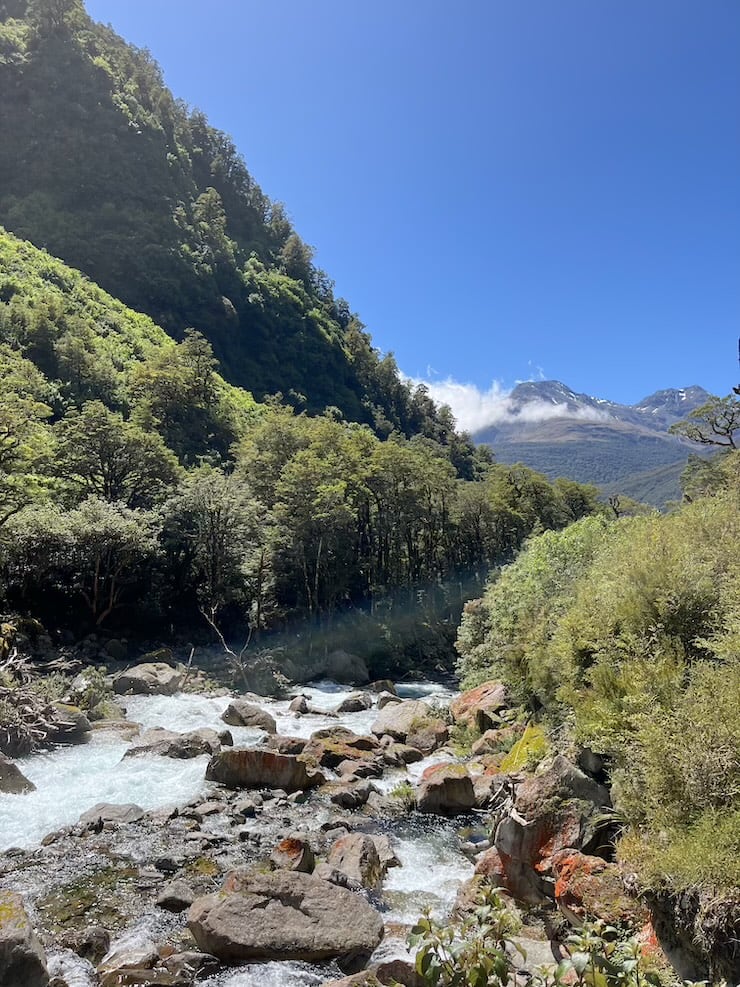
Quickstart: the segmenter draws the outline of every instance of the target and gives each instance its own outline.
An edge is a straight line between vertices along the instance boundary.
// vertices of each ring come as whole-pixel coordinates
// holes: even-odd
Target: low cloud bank
[[[500,382],[494,380],[488,390],[482,390],[472,383],[462,383],[451,378],[433,381],[412,378],[412,383],[424,385],[436,403],[449,405],[457,421],[459,428],[474,434],[490,426],[517,423],[535,423],[557,418],[566,418],[595,421],[609,419],[609,415],[596,409],[585,407],[574,409],[565,404],[542,400],[531,401],[521,407],[510,399],[511,390],[504,388]]]

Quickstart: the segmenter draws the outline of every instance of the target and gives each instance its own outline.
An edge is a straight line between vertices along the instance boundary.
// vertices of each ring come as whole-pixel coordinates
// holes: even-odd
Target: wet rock
[[[110,948],[110,936],[107,930],[100,926],[90,926],[78,931],[68,933],[61,941],[61,945],[69,949],[81,957],[95,964],[99,963],[108,952]]]
[[[165,910],[175,913],[179,913],[188,909],[195,899],[196,895],[191,886],[185,880],[177,880],[167,885],[156,898],[156,905]]]
[[[280,841],[270,855],[270,863],[277,869],[281,869],[303,873],[311,873],[315,865],[315,858],[314,853],[307,839],[299,834]]]
[[[552,856],[552,868],[556,881],[553,893],[558,907],[572,925],[580,926],[586,918],[601,918],[612,925],[641,929],[649,920],[647,909],[627,893],[619,866],[598,857],[586,855],[578,851],[562,850]]]
[[[37,790],[36,786],[28,779],[24,776],[17,764],[0,753],[0,793],[5,794],[23,794]]]
[[[383,749],[383,757],[386,762],[391,765],[406,765],[423,760],[424,756],[420,749],[401,743],[393,742]]]
[[[163,965],[167,971],[183,976],[189,976],[191,981],[196,974],[216,973],[220,965],[219,960],[214,956],[205,953],[194,951],[185,951],[175,953],[163,960]]]
[[[47,987],[49,980],[44,951],[34,932],[20,895],[10,890],[0,890],[0,987]]]
[[[230,875],[222,892],[197,899],[189,910],[188,925],[199,947],[228,963],[254,959],[319,961],[337,958],[347,968],[356,968],[368,959],[383,937],[383,923],[379,913],[360,897],[347,890],[308,875],[284,871],[262,874],[246,871]]]
[[[203,728],[182,734],[158,727],[145,731],[129,749],[124,756],[131,757],[143,754],[154,754],[179,759],[189,759],[206,754],[211,755],[218,752],[221,747],[220,739],[214,730]]]
[[[277,784],[288,792],[308,789],[324,783],[326,779],[321,772],[312,770],[306,762],[297,756],[277,753],[272,751],[259,749],[233,748],[221,752],[212,757],[206,772],[206,780],[219,782],[232,789],[245,788],[260,788],[271,787]]]
[[[230,726],[248,726],[261,729],[268,733],[273,734],[277,733],[276,721],[272,715],[258,706],[241,699],[234,699],[229,704],[220,718]]]
[[[360,712],[372,708],[373,702],[371,695],[367,692],[355,692],[346,697],[339,705],[336,710],[337,714]]]
[[[496,726],[499,721],[498,713],[509,705],[509,697],[505,686],[500,681],[488,681],[464,693],[451,703],[450,710],[456,723],[474,727],[483,732]]]
[[[140,664],[126,671],[119,673],[114,679],[113,686],[115,694],[158,695],[172,695],[179,691],[183,681],[183,671],[179,668],[174,668],[163,662],[160,661]]]
[[[373,755],[378,751],[379,747],[377,740],[371,737],[359,736],[342,727],[335,727],[314,732],[303,750],[304,756],[313,759],[321,766],[335,769],[343,760],[368,759],[367,755]]]
[[[86,739],[92,730],[89,720],[79,708],[73,705],[57,702],[52,704],[54,711],[49,738],[53,743],[77,743]]]
[[[421,776],[417,796],[417,806],[420,812],[447,815],[453,815],[470,811],[476,804],[473,782],[465,766],[460,764],[441,764],[428,767]]]
[[[390,840],[387,836],[383,835],[370,834],[370,837],[375,845],[381,865],[384,869],[384,872],[393,867],[401,866],[401,862],[392,847]]]
[[[264,738],[263,745],[267,748],[283,754],[299,755],[303,752],[308,742],[308,738],[303,738],[279,735],[272,735]]]
[[[368,690],[377,694],[387,694],[399,699],[396,687],[393,681],[389,679],[379,679],[381,680],[376,680],[368,685]]]
[[[391,959],[371,966],[365,971],[337,980],[328,981],[321,987],[388,987],[388,985],[401,985],[401,987],[423,987],[425,981],[415,971],[413,964],[405,960],[397,959]]]
[[[439,719],[428,719],[421,724],[414,726],[406,738],[407,745],[417,749],[427,756],[442,747],[449,739],[449,730],[447,724]]]
[[[245,818],[254,818],[261,807],[263,803],[262,796],[255,792],[254,795],[247,798],[241,799],[235,803],[233,808],[235,815]]]
[[[220,742],[222,746],[233,746],[234,742],[232,733],[228,730],[220,730],[217,735]]]
[[[289,703],[289,710],[292,712],[302,714],[307,714],[309,710],[308,698],[303,695],[298,695]]]
[[[376,703],[376,705],[379,711],[390,704],[401,703],[402,699],[395,694],[383,690],[378,696]]]
[[[376,845],[371,837],[362,833],[349,833],[335,841],[327,856],[326,863],[362,886],[370,890],[376,890],[380,888],[387,869],[381,862]]]
[[[382,776],[383,772],[383,766],[375,761],[361,760],[344,760],[336,768],[337,773],[341,776],[354,776],[354,778],[378,778]]]
[[[356,809],[366,804],[371,793],[375,790],[368,780],[359,780],[354,782],[341,783],[331,786],[329,796],[332,803],[348,810]]]
[[[103,823],[126,824],[136,822],[142,819],[146,813],[141,807],[133,803],[125,804],[98,803],[80,816],[79,822],[84,825],[105,824]]]

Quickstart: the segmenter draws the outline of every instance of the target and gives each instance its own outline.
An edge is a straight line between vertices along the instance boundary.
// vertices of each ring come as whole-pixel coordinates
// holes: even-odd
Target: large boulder
[[[417,796],[417,807],[420,812],[452,815],[468,812],[476,806],[476,800],[472,778],[463,764],[441,764],[431,766],[423,772],[419,785]]]
[[[247,726],[259,728],[272,735],[277,732],[276,722],[273,716],[259,706],[242,699],[236,698],[231,701],[220,718],[227,724],[234,726]]]
[[[558,754],[548,770],[539,775],[529,777],[517,787],[513,810],[500,821],[496,829],[493,848],[487,852],[479,862],[475,872],[486,874],[495,885],[506,888],[518,900],[531,904],[538,904],[554,896],[553,856],[560,850],[573,849],[588,853],[600,848],[603,837],[602,817],[604,808],[611,805],[608,790],[594,781],[564,757]]]
[[[350,833],[336,840],[328,853],[326,863],[332,868],[340,872],[367,889],[376,890],[380,888],[387,868],[381,861],[376,843],[371,836],[361,833]]]
[[[206,773],[206,780],[218,782],[231,789],[250,788],[279,788],[289,793],[306,790],[324,783],[326,779],[322,773],[312,769],[303,757],[261,749],[232,748],[222,751],[211,758]]]
[[[437,719],[433,715],[429,705],[421,700],[408,700],[403,702],[387,705],[380,711],[371,728],[372,733],[380,737],[387,735],[398,741],[405,742],[408,735],[425,727],[432,721]]]
[[[314,759],[320,766],[334,769],[345,760],[371,760],[376,753],[380,751],[379,743],[376,738],[357,735],[345,728],[336,727],[320,730],[314,732],[303,750],[304,756]]]
[[[36,786],[28,779],[24,776],[17,764],[0,753],[0,794],[24,794],[35,790]]]
[[[596,856],[586,855],[578,851],[562,850],[553,855],[552,867],[555,878],[554,896],[560,910],[572,925],[579,926],[587,919],[601,919],[614,926],[630,928],[636,932],[643,928],[649,920],[649,914],[645,906],[627,892],[619,866]]]
[[[488,681],[464,693],[451,703],[450,710],[455,722],[475,728],[483,732],[495,726],[499,721],[497,714],[508,706],[509,699],[506,688],[500,681]]]
[[[246,871],[231,873],[222,891],[197,899],[189,909],[188,926],[199,947],[226,962],[239,962],[247,960],[299,960],[311,962],[338,959],[345,969],[356,969],[364,963],[383,939],[383,924],[380,914],[361,897],[345,889],[306,874],[278,870],[269,874]]]
[[[115,678],[113,683],[114,693],[121,695],[129,694],[142,695],[173,695],[180,690],[183,680],[183,671],[163,662],[152,662],[140,664],[118,674]]]
[[[44,951],[34,932],[20,895],[10,890],[0,890],[0,987],[47,987],[49,980]]]
[[[336,710],[337,714],[360,712],[372,708],[373,704],[373,699],[369,692],[354,692],[347,696],[339,705]]]

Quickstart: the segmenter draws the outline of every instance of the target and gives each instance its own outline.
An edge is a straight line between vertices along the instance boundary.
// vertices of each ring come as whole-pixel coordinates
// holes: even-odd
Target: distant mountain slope
[[[475,441],[491,446],[499,462],[523,462],[553,478],[563,476],[608,487],[612,493],[617,490],[659,506],[679,496],[678,478],[692,448],[666,432],[670,426],[707,401],[710,396],[702,387],[660,390],[634,405],[624,405],[574,392],[558,381],[524,382],[514,389],[508,399],[505,419],[474,434]],[[664,469],[659,480],[642,475]]]

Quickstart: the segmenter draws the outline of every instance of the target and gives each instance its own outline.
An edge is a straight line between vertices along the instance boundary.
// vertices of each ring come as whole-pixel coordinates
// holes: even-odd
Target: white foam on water
[[[47,955],[47,965],[50,978],[59,977],[66,983],[67,987],[93,987],[99,982],[94,968],[90,962],[78,956],[70,950],[61,950]]]
[[[38,844],[46,834],[76,822],[81,814],[97,803],[136,803],[146,810],[187,802],[205,788],[206,757],[189,760],[179,760],[153,755],[145,755],[122,759],[128,745],[115,735],[94,734],[90,743],[32,755],[18,760],[18,765],[26,777],[36,785],[36,791],[23,795],[0,795],[0,851],[12,846],[27,847]]]
[[[305,962],[277,962],[255,963],[215,975],[202,981],[198,980],[199,987],[318,987],[328,981],[342,976],[338,970],[321,968]]]
[[[447,828],[425,830],[413,835],[405,835],[393,838],[393,849],[403,865],[389,870],[383,889],[383,897],[390,910],[384,914],[385,923],[414,924],[426,906],[438,918],[446,917],[453,906],[460,884],[472,876],[474,867],[460,849],[456,836]]]
[[[259,728],[227,726],[221,717],[233,697],[227,696],[212,697],[186,693],[180,693],[170,696],[133,696],[123,698],[128,718],[141,724],[144,729],[160,727],[179,733],[185,733],[202,728],[209,728],[219,732],[228,728],[237,746],[251,746],[258,743],[266,735]],[[266,701],[262,706],[269,711],[273,705]]]

